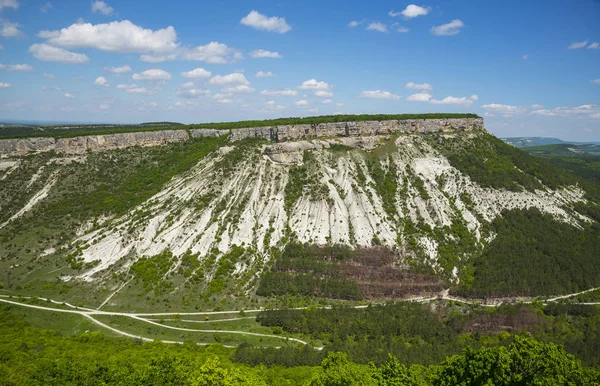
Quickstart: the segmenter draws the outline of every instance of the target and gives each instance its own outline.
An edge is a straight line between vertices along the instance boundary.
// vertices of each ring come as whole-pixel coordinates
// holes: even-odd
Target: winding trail
[[[103,311],[100,310],[127,282],[114,292],[96,309],[76,306],[68,303],[40,297],[27,297],[7,295],[0,295],[0,302],[8,304],[40,310],[74,314],[79,315],[104,328],[120,335],[149,342],[156,341],[154,339],[128,333],[115,328],[97,320],[94,316],[98,315],[127,317],[163,328],[181,331],[201,333],[217,333],[264,337],[290,341],[306,345],[310,345],[306,341],[292,337],[241,331],[202,329],[195,329],[172,326],[159,323],[154,319],[146,318],[154,316],[175,316],[214,315],[233,314],[241,312],[242,310],[220,311],[153,313],[134,313]],[[419,297],[396,300],[399,301],[424,303],[437,300],[445,300],[486,307],[497,307],[505,303],[504,299],[488,299],[485,303],[481,300],[473,300],[450,296],[446,290],[436,297]],[[545,299],[524,299],[520,302],[527,304],[537,300],[546,304],[588,293],[600,289],[599,287],[578,292]],[[6,298],[35,299],[69,307],[71,309],[58,308],[29,304],[8,299]],[[225,322],[246,319],[252,319],[252,316],[204,321],[194,320],[177,320],[182,322],[197,323],[206,323]],[[266,310],[262,309],[243,310],[246,313],[257,313]],[[587,302],[576,304],[589,305],[600,305],[600,302]],[[168,344],[182,344],[182,341],[161,341]],[[364,309],[370,305],[356,305],[354,309]],[[310,307],[298,307],[291,310],[300,310],[306,309]],[[333,306],[324,306],[320,309],[329,309]],[[196,343],[200,345],[208,345],[211,343]],[[323,347],[314,347],[314,348],[322,351]],[[233,349],[235,346],[225,346]]]

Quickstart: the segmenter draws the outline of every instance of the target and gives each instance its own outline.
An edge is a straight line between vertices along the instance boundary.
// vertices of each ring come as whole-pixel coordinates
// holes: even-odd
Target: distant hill
[[[600,142],[588,142],[566,141],[553,137],[507,137],[505,138],[501,138],[502,141],[518,148],[559,144],[567,144],[584,145],[589,144],[600,145]]]
[[[600,155],[600,145],[596,144],[582,144],[561,143],[557,144],[553,144],[540,146],[532,146],[524,147],[521,149],[533,155],[551,157],[568,157],[590,155]]]

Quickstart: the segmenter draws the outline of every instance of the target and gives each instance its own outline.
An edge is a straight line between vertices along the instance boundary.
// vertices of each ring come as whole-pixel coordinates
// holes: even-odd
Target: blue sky
[[[228,0],[202,1],[160,1],[0,0],[0,119],[87,122],[110,122],[177,121],[186,123],[350,113],[473,112],[485,117],[487,129],[500,136],[554,136],[574,140],[600,140],[600,0],[558,1],[427,1],[416,3],[396,1],[250,1]]]

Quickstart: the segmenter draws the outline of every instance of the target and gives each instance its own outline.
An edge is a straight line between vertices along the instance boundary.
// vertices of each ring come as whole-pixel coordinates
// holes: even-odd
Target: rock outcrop
[[[162,145],[167,143],[185,141],[189,139],[187,130],[164,130],[162,131],[155,131],[101,135],[79,136],[80,137],[55,139],[53,138],[34,138],[12,139],[0,140],[0,158],[9,157],[22,156],[30,154],[51,151],[55,151],[62,154],[83,154],[88,151],[101,151],[125,148],[135,146],[155,146]]]
[[[271,126],[237,129],[232,131],[232,141],[248,138],[264,138],[276,142],[284,142],[290,140],[327,137],[350,137],[384,135],[388,135],[398,131],[404,133],[421,133],[446,132],[456,130],[484,130],[484,122],[482,118],[459,118],[455,119],[424,119],[402,120],[370,121],[326,123]]]
[[[270,126],[235,129],[231,131],[231,137],[233,141],[249,138],[263,138],[277,143],[295,140],[336,137],[340,138],[367,137],[382,135],[388,135],[396,132],[407,133],[424,133],[475,130],[484,130],[484,122],[482,118],[458,118],[456,119],[424,119],[402,120],[346,122]],[[88,151],[101,151],[125,148],[135,146],[159,146],[167,143],[185,141],[191,138],[213,137],[230,134],[228,130],[205,129],[190,129],[189,133],[185,130],[169,130],[101,135],[94,135],[55,139],[50,137],[11,139],[0,140],[0,158],[22,156],[30,154],[51,151],[64,154],[83,154]]]

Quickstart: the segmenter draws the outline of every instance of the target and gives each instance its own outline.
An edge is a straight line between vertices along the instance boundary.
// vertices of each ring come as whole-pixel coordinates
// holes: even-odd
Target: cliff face
[[[463,118],[461,119],[426,119],[402,120],[347,122],[312,124],[286,125],[266,127],[246,128],[232,130],[232,140],[238,140],[246,138],[263,138],[277,142],[292,140],[325,137],[348,137],[382,135],[387,135],[399,131],[403,133],[421,133],[446,132],[454,130],[484,130],[484,122],[482,118]]]
[[[56,139],[52,138],[34,138],[12,139],[0,140],[0,158],[22,156],[34,153],[53,151],[64,154],[82,154],[88,151],[100,151],[124,148],[135,146],[156,146],[172,142],[184,141],[189,139],[188,131],[183,130],[167,130],[163,131],[157,131],[130,133],[126,133],[103,135],[95,135]]]
[[[461,119],[427,119],[347,122],[312,124],[286,125],[236,129],[231,131],[231,137],[233,141],[249,138],[263,138],[274,142],[329,137],[358,137],[380,135],[388,135],[398,131],[406,134],[417,133],[449,132],[455,130],[467,131],[484,129],[484,122],[482,118],[463,118]],[[8,139],[0,140],[0,158],[23,156],[28,154],[45,152],[53,150],[62,154],[83,154],[88,151],[101,151],[125,148],[135,146],[157,146],[172,142],[186,141],[191,137],[195,138],[225,135],[228,131],[209,129],[190,129],[189,133],[185,130],[171,130],[84,136],[58,139],[50,138],[36,138]]]

